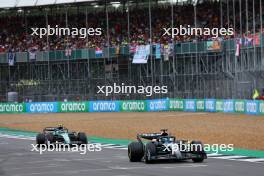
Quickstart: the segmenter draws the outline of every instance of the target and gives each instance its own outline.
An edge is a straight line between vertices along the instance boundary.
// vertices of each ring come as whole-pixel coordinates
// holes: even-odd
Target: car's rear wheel
[[[79,132],[77,135],[78,142],[79,140],[81,143],[82,144],[87,144],[88,142],[86,134],[82,132]]]
[[[205,161],[204,160],[204,158],[193,158],[192,161],[198,163]]]
[[[36,143],[38,146],[42,144],[45,144],[45,135],[43,133],[39,133],[36,137]]]
[[[156,147],[154,143],[150,142],[146,144],[145,151],[145,158],[144,156],[145,160],[145,163],[152,163],[153,160],[151,160],[151,157],[156,156]]]
[[[128,156],[131,162],[140,162],[142,159],[144,155],[144,153],[143,144],[139,142],[131,142],[128,146]]]
[[[204,151],[202,142],[198,141],[193,141],[191,142],[192,146],[192,153],[198,157],[192,158],[193,162],[202,162],[204,161],[204,157],[205,153]]]

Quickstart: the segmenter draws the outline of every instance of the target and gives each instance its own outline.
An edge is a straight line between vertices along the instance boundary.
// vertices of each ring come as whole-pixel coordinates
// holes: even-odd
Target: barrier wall
[[[22,103],[0,103],[0,113],[46,113],[69,112],[146,112],[169,111],[174,111],[197,112],[217,112],[234,113],[245,114],[260,115],[264,115],[264,101],[254,100],[237,100],[227,99],[223,100],[217,99],[170,99],[141,100],[114,101],[96,101],[74,102],[44,102]]]
[[[123,55],[130,56],[130,50],[128,46],[121,46],[117,48],[115,47],[106,48],[108,47],[102,48],[103,54],[99,55],[95,55],[95,48],[89,48],[72,50],[71,56],[65,56],[65,50],[38,51],[36,53],[36,62],[51,61],[75,60],[80,59],[94,59],[110,57],[116,57],[119,55]],[[226,40],[221,42],[221,50],[208,50],[207,45],[207,41],[200,41],[195,43],[191,42],[183,42],[175,44],[174,48],[176,54],[181,54],[200,53],[221,52],[227,50],[236,50],[236,39]],[[16,62],[30,62],[29,53],[27,52],[16,52]],[[260,45],[255,46],[251,45],[251,46],[246,45],[246,46],[242,45],[240,49],[250,49],[262,47],[264,46],[264,36],[260,37]],[[0,53],[0,63],[8,64],[8,60],[7,53]],[[153,44],[153,48],[155,47]]]

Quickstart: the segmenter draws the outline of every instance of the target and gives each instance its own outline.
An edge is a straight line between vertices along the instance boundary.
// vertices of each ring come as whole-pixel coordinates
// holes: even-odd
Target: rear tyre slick
[[[200,163],[204,161],[204,158],[193,158],[192,161],[196,163]]]
[[[196,144],[197,147],[194,147],[193,145],[192,149],[192,153],[196,155],[198,155],[200,156],[196,158],[192,158],[192,161],[198,163],[200,163],[204,161],[204,157],[205,151],[204,153],[203,145],[201,141],[192,141],[191,144]]]
[[[86,134],[82,132],[79,132],[77,135],[78,142],[79,140],[81,144],[87,144],[88,142]]]
[[[144,155],[144,153],[143,144],[139,142],[131,142],[128,146],[128,155],[130,162],[140,162],[142,159]]]

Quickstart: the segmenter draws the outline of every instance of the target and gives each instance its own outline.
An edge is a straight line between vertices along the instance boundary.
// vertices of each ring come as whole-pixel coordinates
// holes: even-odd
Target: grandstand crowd
[[[128,33],[128,22],[127,11],[121,8],[109,11],[109,28],[107,29],[106,14],[104,10],[98,11],[88,12],[88,17],[86,22],[86,12],[68,13],[66,22],[66,17],[65,13],[60,13],[54,11],[48,14],[48,24],[51,26],[59,25],[61,27],[66,27],[67,22],[68,28],[75,27],[79,28],[86,27],[99,28],[103,28],[103,34],[100,36],[90,36],[84,39],[74,36],[50,36],[48,38],[41,38],[31,35],[31,28],[38,27],[45,27],[47,23],[44,10],[37,15],[27,15],[20,13],[10,15],[6,14],[0,16],[0,52],[14,51],[21,52],[27,51],[31,48],[41,51],[50,50],[64,50],[68,47],[75,49],[91,47],[103,47],[110,46],[131,45],[146,44],[150,42],[164,44],[173,42],[170,36],[162,36],[163,32],[162,28],[168,28],[172,26],[172,15],[171,6],[158,6],[156,5],[151,8],[151,29],[152,35],[150,38],[149,10],[147,7],[141,8],[136,7],[129,10],[129,36]],[[260,8],[256,3],[255,7],[255,15],[253,15],[253,7],[249,3],[248,12],[248,20],[246,20],[246,10],[243,4],[241,15],[239,9],[239,4],[235,4],[235,13],[230,6],[228,12],[225,3],[222,12],[223,28],[234,28],[235,32],[235,36],[223,36],[222,39],[226,39],[235,37],[237,38],[250,35],[254,33],[263,32],[260,21]],[[196,27],[209,28],[221,28],[221,16],[219,2],[205,2],[197,5],[197,14]],[[194,27],[195,22],[194,17],[194,9],[193,5],[173,6],[174,11],[173,16],[174,26],[184,25],[185,26],[190,25]],[[212,40],[213,36],[177,36],[173,39],[176,42],[194,42],[202,40]],[[107,35],[108,30],[109,34],[109,42]],[[236,25],[233,26],[235,19]],[[242,24],[242,32],[240,29]],[[255,24],[255,32],[253,29]],[[264,16],[261,17],[264,21]],[[240,18],[242,16],[242,22]]]

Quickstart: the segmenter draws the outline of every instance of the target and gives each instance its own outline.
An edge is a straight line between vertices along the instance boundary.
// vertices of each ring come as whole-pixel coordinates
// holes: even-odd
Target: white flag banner
[[[164,61],[168,61],[169,60],[169,56],[172,55],[172,51],[173,47],[172,49],[173,46],[169,44],[170,45],[165,45],[164,48]]]
[[[148,56],[150,55],[150,45],[146,45],[145,47],[145,51]]]
[[[240,44],[238,42],[236,45],[236,49],[235,56],[239,57],[240,55]]]
[[[35,61],[36,60],[36,56],[37,48],[36,47],[32,47],[31,49],[30,47],[28,51],[29,55],[29,60],[31,61]]]
[[[137,64],[146,64],[148,60],[148,58],[150,54],[150,45],[140,45],[136,47],[136,51],[134,56],[133,59],[132,63]]]
[[[68,47],[65,51],[65,56],[71,56],[72,52],[73,51],[69,48]]]
[[[34,51],[29,51],[29,59],[32,60],[36,60],[36,52]]]
[[[8,62],[9,66],[14,66],[15,64],[15,53],[11,51],[10,52],[9,51],[7,55],[8,59]]]
[[[235,56],[239,57],[241,52],[242,39],[238,39],[236,42],[236,49]]]

